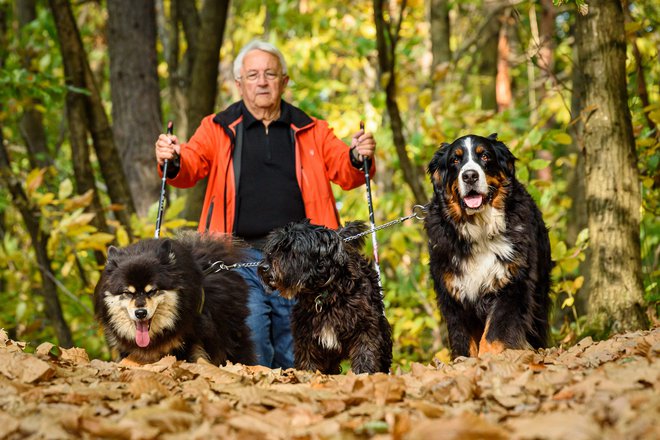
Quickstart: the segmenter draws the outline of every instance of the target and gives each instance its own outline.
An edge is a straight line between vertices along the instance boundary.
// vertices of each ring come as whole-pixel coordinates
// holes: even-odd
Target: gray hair
[[[277,47],[270,43],[260,40],[253,40],[241,49],[234,62],[233,69],[234,79],[240,79],[240,73],[244,58],[248,53],[254,50],[259,50],[270,53],[278,58],[282,69],[282,74],[287,75],[287,65],[283,55]]]

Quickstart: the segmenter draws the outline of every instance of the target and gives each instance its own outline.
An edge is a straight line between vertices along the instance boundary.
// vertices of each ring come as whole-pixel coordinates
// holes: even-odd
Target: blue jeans
[[[256,266],[236,269],[248,283],[249,297],[248,301],[249,313],[247,324],[250,328],[256,356],[257,364],[271,368],[294,368],[293,342],[290,319],[292,310],[295,300],[289,300],[281,297],[278,291],[269,292],[258,274]],[[260,250],[251,248],[248,253],[248,261],[260,261],[264,258]]]

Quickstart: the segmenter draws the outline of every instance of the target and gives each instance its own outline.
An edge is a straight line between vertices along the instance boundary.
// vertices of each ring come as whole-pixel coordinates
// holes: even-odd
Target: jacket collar
[[[224,110],[216,114],[213,120],[216,123],[222,126],[225,131],[229,134],[232,139],[234,138],[234,131],[233,127],[243,115],[242,108],[244,105],[242,101],[239,101],[232,104]],[[315,121],[302,110],[282,100],[282,113],[288,113],[292,127],[297,131],[305,129],[314,125]]]

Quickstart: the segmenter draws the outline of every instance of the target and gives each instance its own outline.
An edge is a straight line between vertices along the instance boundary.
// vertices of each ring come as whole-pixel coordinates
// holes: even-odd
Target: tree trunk
[[[230,0],[205,0],[200,14],[201,23],[196,35],[197,47],[194,57],[190,87],[188,95],[188,109],[187,113],[188,127],[188,139],[192,135],[199,125],[202,118],[214,112],[216,98],[218,90],[219,58]],[[189,191],[185,211],[186,218],[190,220],[199,220],[207,184],[207,178],[199,182]]]
[[[30,98],[30,102],[25,105],[25,109],[20,119],[19,126],[21,134],[26,143],[28,151],[28,156],[31,168],[44,168],[53,164],[52,158],[48,151],[45,131],[42,113],[35,108],[42,103],[38,101]],[[24,27],[36,18],[36,10],[35,6],[36,0],[16,0],[16,13],[18,20],[19,26],[23,32]],[[26,50],[23,60],[23,67],[29,71],[35,70],[32,66],[32,59]]]
[[[59,3],[67,3],[56,5],[59,0],[51,0],[50,4],[55,16],[60,43],[66,79],[66,83],[69,88],[66,95],[66,107],[67,121],[69,129],[72,158],[77,193],[81,194],[93,189],[93,197],[88,210],[96,214],[91,223],[100,231],[109,232],[104,212],[96,186],[92,168],[89,157],[89,147],[87,137],[87,110],[85,96],[80,92],[72,89],[76,88],[80,90],[85,88],[85,81],[83,56],[78,52],[82,45],[70,44],[71,39],[80,38],[76,28],[70,27],[74,22],[66,0]],[[103,263],[103,256],[97,253],[96,257],[99,264]],[[58,18],[58,14],[63,16]]]
[[[451,61],[450,36],[450,30],[449,9],[448,0],[430,0],[430,18],[431,40],[432,59],[431,72],[431,79],[433,80],[438,69],[442,65]]]
[[[44,299],[45,312],[53,327],[60,346],[68,348],[73,346],[73,339],[69,328],[64,318],[51,269],[51,262],[47,252],[47,247],[49,235],[41,229],[39,221],[40,213],[38,209],[31,204],[18,178],[12,173],[9,156],[4,144],[1,127],[0,128],[0,182],[12,195],[12,202],[20,213],[31,238],[41,276],[41,293]]]
[[[383,0],[374,0],[374,18],[376,26],[376,33],[379,65],[381,84],[385,84],[386,105],[391,125],[394,144],[396,149],[404,179],[411,189],[416,204],[424,204],[429,200],[423,185],[423,171],[412,163],[408,155],[405,137],[403,131],[403,123],[398,105],[396,101],[396,75],[395,68],[396,64],[395,51],[404,10],[407,2],[402,3],[400,16],[397,26],[384,19]]]
[[[586,197],[589,232],[588,281],[587,290],[590,294],[588,321],[593,330],[621,332],[645,328],[648,324],[643,308],[643,291],[641,275],[640,238],[640,211],[641,199],[635,145],[627,99],[625,63],[626,49],[622,6],[619,0],[604,0],[590,3],[588,15],[578,17],[576,23],[576,40],[579,63],[585,79],[583,114],[584,120],[583,151],[585,161]]]
[[[112,105],[113,133],[118,152],[123,159],[123,170],[128,182],[137,213],[143,217],[147,215],[149,207],[158,200],[160,193],[160,179],[156,171],[154,148],[154,143],[162,129],[160,98],[157,70],[156,41],[156,25],[154,0],[145,0],[137,2],[130,0],[108,0],[108,44],[110,63],[110,78]]]
[[[87,91],[86,95],[71,89],[67,93],[67,113],[75,112],[69,120],[69,128],[78,147],[83,149],[78,151],[80,160],[86,162],[85,167],[91,169],[87,152],[87,131],[91,134],[95,150],[111,202],[122,207],[114,212],[131,239],[133,235],[130,225],[130,215],[136,212],[121,165],[120,157],[116,149],[107,117],[87,59],[69,2],[65,0],[48,0],[53,13],[59,39],[67,85]],[[99,201],[93,201],[93,207],[98,217],[104,215]],[[78,193],[83,193],[94,185],[86,189],[78,188]],[[74,146],[72,140],[72,149],[76,150]]]
[[[496,87],[498,60],[498,49],[499,33],[501,26],[499,14],[492,14],[498,7],[494,0],[485,0],[484,6],[485,10],[485,15],[491,17],[485,30],[486,34],[486,38],[481,46],[477,48],[480,58],[479,67],[481,98],[481,108],[485,110],[490,110],[497,111],[497,100]]]

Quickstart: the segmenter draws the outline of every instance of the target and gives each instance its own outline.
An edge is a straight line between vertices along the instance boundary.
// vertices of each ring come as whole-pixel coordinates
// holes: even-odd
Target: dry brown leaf
[[[10,438],[10,435],[15,433],[19,429],[20,423],[16,418],[9,415],[3,412],[0,412],[0,439]]]
[[[35,350],[35,354],[36,354],[43,357],[50,357],[51,353],[51,350],[56,347],[55,345],[49,342],[44,342],[39,345]]]
[[[534,440],[538,439],[551,440],[563,440],[567,439],[576,440],[599,440],[603,438],[602,434],[597,423],[587,414],[572,411],[568,412],[559,412],[547,414],[542,414],[516,419],[509,420],[506,424],[510,427],[513,432],[512,439],[527,439]]]
[[[51,379],[55,374],[55,369],[48,363],[34,356],[25,353],[5,352],[0,352],[0,373],[12,380],[18,380],[24,383],[31,383]]]
[[[60,359],[64,361],[69,361],[73,363],[78,365],[82,365],[89,364],[90,361],[87,353],[84,349],[75,347],[68,349],[64,348],[60,348],[61,352]]]
[[[479,417],[473,414],[466,413],[454,418],[446,419],[438,419],[422,421],[414,427],[404,438],[408,440],[426,440],[430,439],[439,440],[502,440],[510,438],[507,432],[498,426],[485,421]]]

